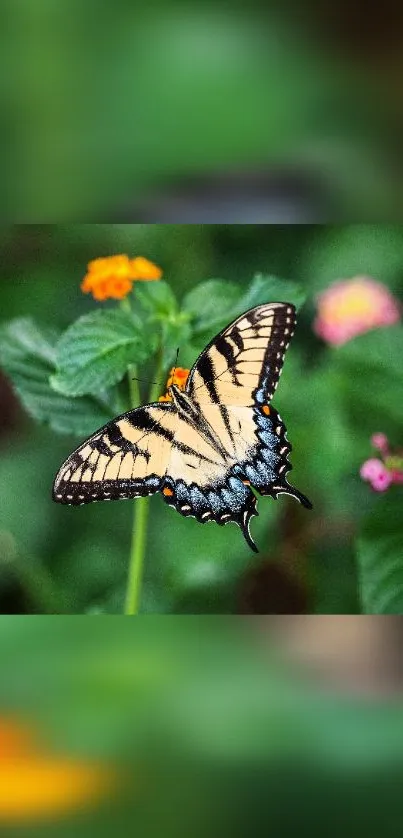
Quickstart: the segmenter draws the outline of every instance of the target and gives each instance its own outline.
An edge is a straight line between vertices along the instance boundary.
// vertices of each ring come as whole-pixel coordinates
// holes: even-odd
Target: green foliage
[[[156,322],[173,316],[178,311],[178,305],[174,293],[166,281],[162,280],[157,282],[150,281],[139,283],[135,289],[135,294],[136,302],[139,302],[144,311],[150,314],[151,318],[151,322]]]
[[[228,322],[230,321],[233,313],[237,308],[241,295],[241,290],[239,286],[229,281],[215,279],[211,279],[199,284],[186,295],[183,301],[183,308],[191,317],[195,334],[202,333],[208,329],[219,331],[224,317],[228,317]]]
[[[135,293],[135,302],[140,304],[140,314],[143,325],[143,331],[147,339],[155,341],[154,350],[158,344],[158,337],[160,343],[163,363],[167,367],[175,359],[177,348],[185,346],[190,339],[191,333],[189,318],[186,312],[181,312],[174,294],[169,285],[163,281],[142,283],[137,286]]]
[[[254,278],[239,303],[239,313],[248,309],[267,302],[273,302],[277,301],[293,303],[298,310],[306,300],[306,293],[300,284],[284,280],[274,276],[266,276],[258,273]]]
[[[371,614],[403,614],[403,530],[402,517],[403,487],[398,487],[393,494],[375,498],[372,508],[363,521],[360,535],[357,541],[357,559],[358,563],[361,600],[364,613]]]
[[[118,310],[98,310],[79,319],[64,333],[57,345],[56,363],[58,371],[51,379],[51,386],[63,395],[75,397],[87,394],[96,395],[122,380],[130,364],[142,363],[150,357],[155,349],[152,332],[145,327],[140,318],[129,312]]]
[[[256,275],[244,293],[239,285],[229,281],[211,279],[201,283],[185,296],[183,303],[184,311],[188,312],[192,318],[194,332],[196,336],[208,332],[213,335],[233,319],[249,309],[268,302],[285,301],[293,303],[298,309],[303,303],[306,296],[300,285],[271,276]]]
[[[354,423],[359,423],[371,435],[374,429],[392,430],[397,439],[403,420],[403,368],[401,362],[403,355],[403,330],[399,325],[386,328],[380,328],[355,338],[338,349],[334,356],[334,366],[336,373],[340,376],[341,390],[346,410],[351,416]]]
[[[289,838],[302,825],[310,835],[321,834],[322,824],[331,838],[344,834],[359,836],[377,834],[393,838],[401,832],[400,798],[402,774],[403,714],[400,700],[372,699],[370,695],[349,695],[341,682],[333,690],[326,678],[330,662],[315,664],[325,676],[325,686],[303,666],[293,667],[278,644],[276,649],[266,633],[264,621],[240,621],[223,619],[162,619],[149,618],[143,631],[134,631],[130,621],[55,617],[52,621],[39,616],[34,620],[21,617],[0,620],[0,649],[3,676],[0,685],[0,703],[11,712],[14,727],[22,719],[40,745],[41,759],[69,759],[113,767],[118,787],[113,799],[63,823],[55,820],[52,832],[68,837],[123,835],[133,832],[151,836],[240,836],[270,832]],[[43,836],[43,820],[21,829],[4,829],[4,834]],[[119,793],[121,782],[127,794]]]
[[[111,417],[113,403],[104,392],[100,392],[97,398],[81,398],[74,401],[55,391],[50,385],[50,379],[56,368],[56,334],[42,333],[37,325],[29,319],[18,319],[1,328],[0,335],[0,363],[9,376],[24,406],[30,415],[40,422],[48,424],[56,432],[82,435],[91,433],[95,427],[106,423]]]

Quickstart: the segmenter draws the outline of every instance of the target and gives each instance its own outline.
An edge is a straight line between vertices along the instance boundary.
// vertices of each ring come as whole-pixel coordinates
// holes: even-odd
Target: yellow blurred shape
[[[42,753],[38,748],[29,729],[17,723],[2,721],[0,725],[0,823],[31,821],[56,818],[79,810],[98,801],[115,786],[114,772],[106,767],[93,763]]]

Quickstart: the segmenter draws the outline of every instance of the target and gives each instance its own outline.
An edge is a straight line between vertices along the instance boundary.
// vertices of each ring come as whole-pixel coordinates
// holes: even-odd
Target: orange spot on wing
[[[265,415],[270,415],[270,409],[268,405],[264,405],[262,408],[263,413],[267,414]]]
[[[251,485],[250,481],[249,480],[245,480],[243,481],[242,481],[244,485],[248,486]]]
[[[173,490],[168,487],[165,487],[162,493],[166,496],[173,496],[174,494]]]

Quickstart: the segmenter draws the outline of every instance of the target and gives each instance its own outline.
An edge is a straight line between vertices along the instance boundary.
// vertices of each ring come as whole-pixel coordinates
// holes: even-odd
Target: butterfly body
[[[291,448],[284,425],[276,410],[269,404],[281,373],[283,358],[295,325],[295,309],[289,303],[271,303],[248,311],[220,333],[201,354],[192,369],[184,392],[173,384],[169,391],[173,402],[155,403],[128,412],[100,430],[68,458],[56,477],[53,496],[57,502],[78,505],[95,501],[144,496],[160,491],[166,503],[186,517],[193,516],[202,524],[213,520],[221,526],[232,521],[239,525],[250,547],[257,550],[250,534],[250,520],[257,513],[257,500],[251,485],[261,494],[276,497],[282,493],[291,495],[308,508],[312,506],[306,497],[287,483],[286,474],[292,468],[287,458]]]

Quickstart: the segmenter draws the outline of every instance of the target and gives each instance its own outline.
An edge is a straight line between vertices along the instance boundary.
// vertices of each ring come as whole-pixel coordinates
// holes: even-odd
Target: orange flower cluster
[[[90,804],[98,800],[115,785],[114,777],[109,769],[86,761],[47,754],[40,749],[30,728],[14,720],[8,719],[0,719],[0,825],[39,821],[62,816],[79,809],[85,804]]]
[[[159,280],[162,276],[162,271],[158,266],[143,257],[138,257],[131,259],[126,255],[117,255],[109,257],[98,258],[88,263],[88,271],[81,285],[81,290],[85,293],[92,293],[95,300],[102,301],[109,299],[123,300],[131,291],[134,281]]]
[[[169,376],[166,387],[168,391],[172,384],[175,384],[179,389],[183,391],[186,385],[190,370],[183,368],[172,368],[170,371]],[[172,399],[168,392],[159,398],[159,402],[171,402]]]

